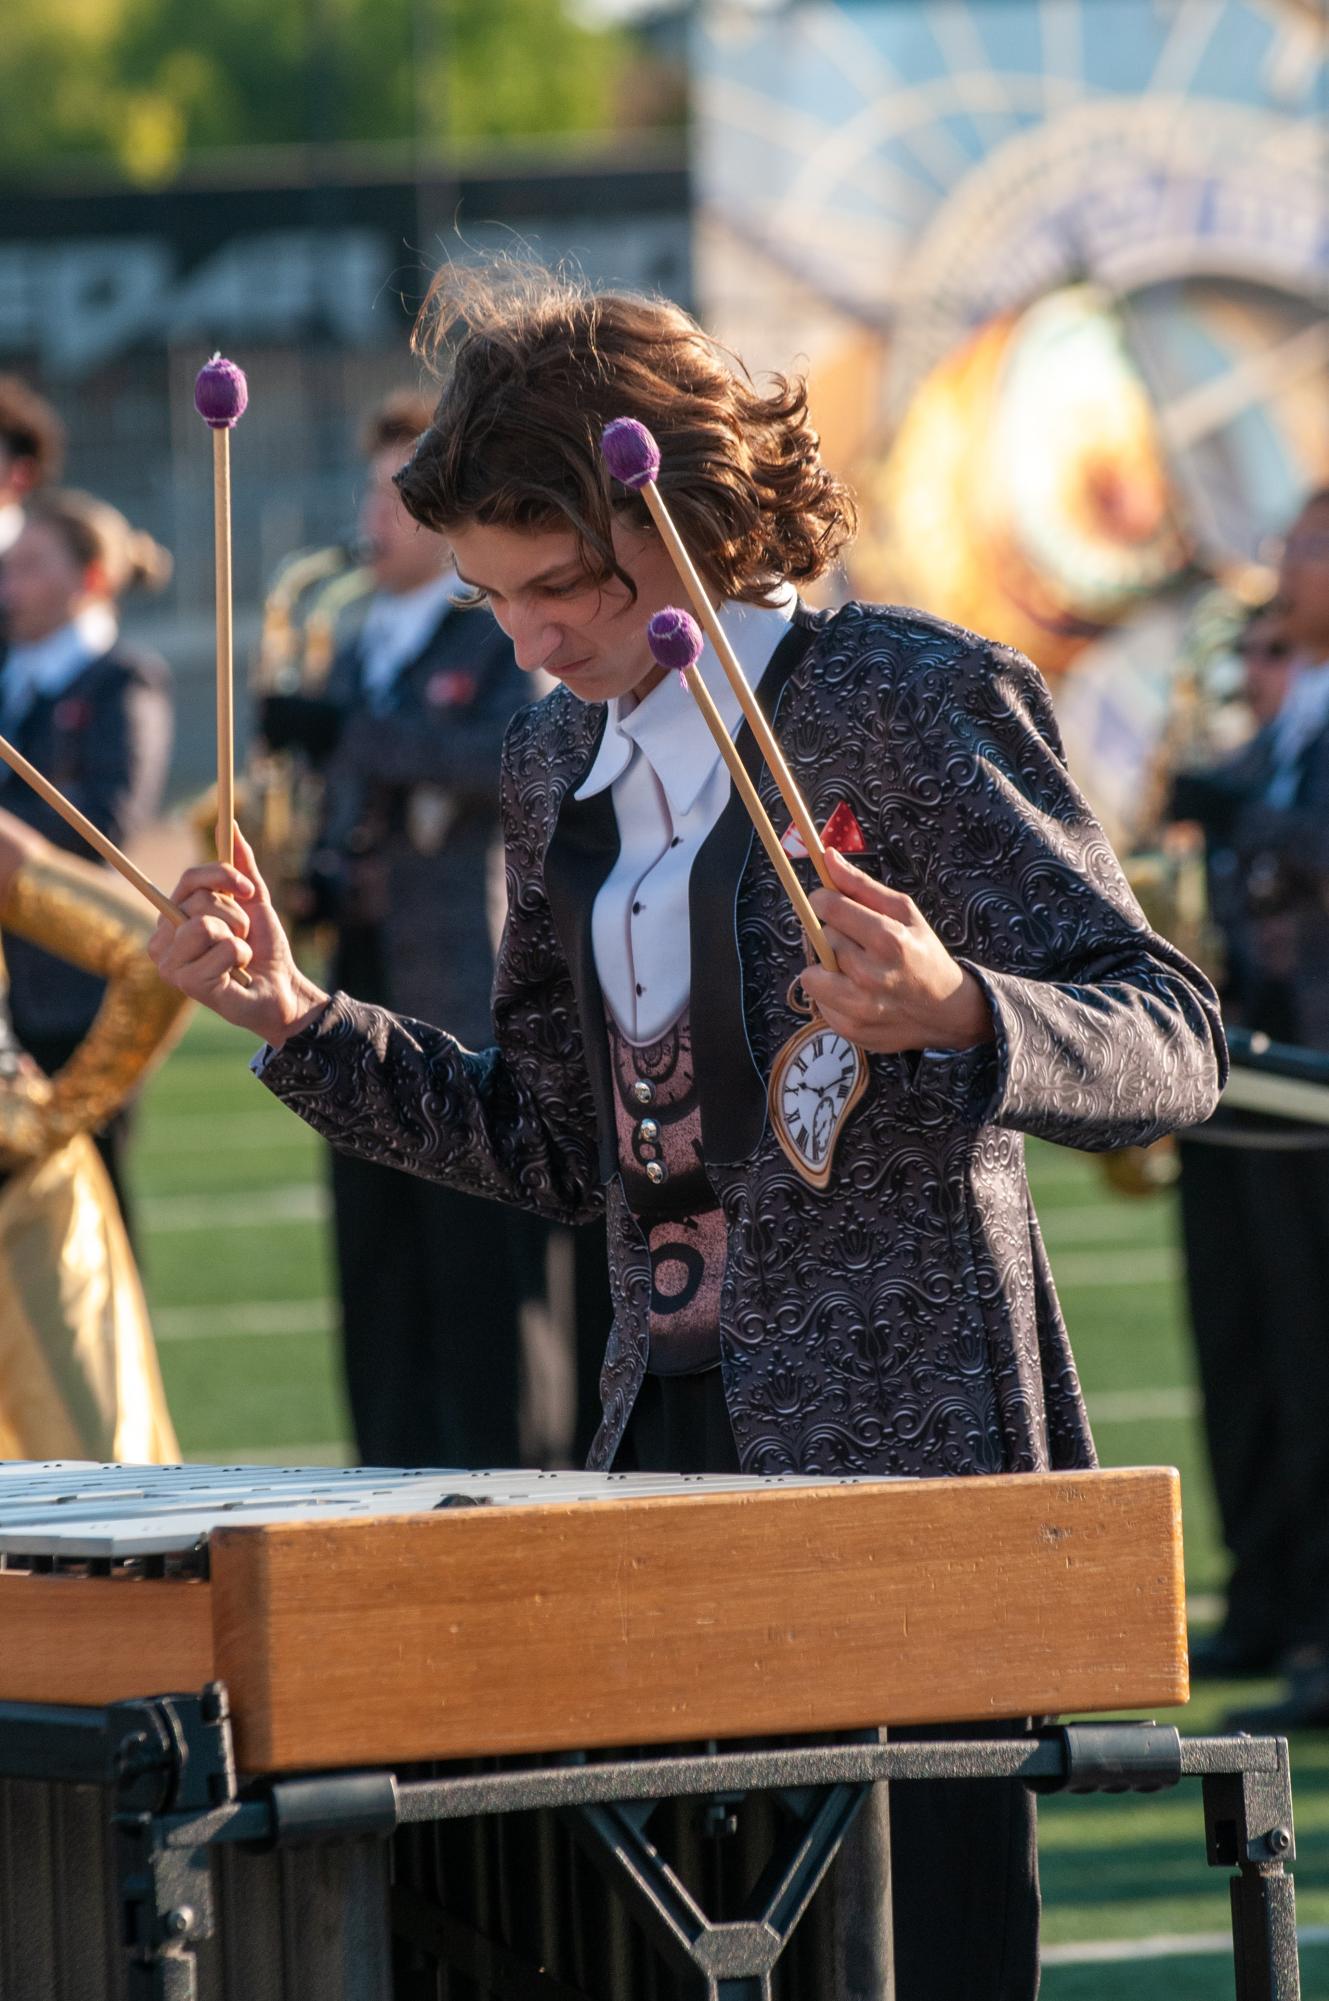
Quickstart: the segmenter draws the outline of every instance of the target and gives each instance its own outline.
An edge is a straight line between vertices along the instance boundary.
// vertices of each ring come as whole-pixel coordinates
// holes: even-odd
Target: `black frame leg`
[[[1294,1886],[1284,1867],[1296,1856],[1287,1740],[1277,1739],[1277,1762],[1272,1770],[1207,1773],[1202,1777],[1207,1858],[1211,1866],[1235,1869],[1230,1888],[1237,2001],[1301,2001]]]
[[[646,1801],[583,1805],[565,1809],[563,1817],[672,1964],[699,1975],[698,1995],[709,2001],[770,2001],[772,1969],[823,1878],[870,1789],[866,1784],[845,1783],[779,1794],[795,1823],[786,1838],[779,1842],[738,1919],[713,1924],[647,1835],[646,1825],[658,1802]]]

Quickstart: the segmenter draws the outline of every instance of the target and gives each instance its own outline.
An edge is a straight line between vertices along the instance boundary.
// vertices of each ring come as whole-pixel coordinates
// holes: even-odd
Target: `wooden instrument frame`
[[[1179,1480],[1173,1469],[1114,1470],[627,1498],[219,1528],[210,1535],[210,1581],[0,1572],[0,1700],[97,1705],[224,1680],[230,1695],[241,1767],[266,1772],[955,1721],[1177,1705],[1188,1698]]]

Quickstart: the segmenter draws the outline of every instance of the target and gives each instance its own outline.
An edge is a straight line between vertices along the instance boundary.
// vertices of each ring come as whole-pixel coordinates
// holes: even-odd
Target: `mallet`
[[[661,461],[660,449],[649,429],[632,418],[613,420],[602,433],[601,449],[610,474],[628,489],[640,493],[686,587],[700,622],[716,653],[823,886],[833,890],[836,886],[827,867],[823,843],[776,739],[724,631],[704,585],[677,530],[657,484]]]
[[[166,918],[177,927],[188,920],[188,913],[171,899],[5,738],[0,737],[0,758],[22,779],[108,863]],[[241,986],[252,986],[252,980],[247,968],[236,967],[230,975]]]
[[[248,406],[247,382],[243,370],[217,353],[199,372],[195,386],[195,408],[213,432],[214,531],[216,581],[217,857],[229,865],[234,865],[234,728],[231,543],[230,432]]]
[[[757,832],[822,965],[834,973],[838,966],[823,928],[806,895],[725,724],[696,667],[705,643],[699,625],[686,611],[670,607],[655,614],[647,624],[647,640],[653,658],[662,668],[677,670],[697,704],[723,758]]]

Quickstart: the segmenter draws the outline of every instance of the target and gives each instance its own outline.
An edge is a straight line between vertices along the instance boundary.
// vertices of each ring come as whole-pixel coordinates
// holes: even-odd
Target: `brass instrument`
[[[345,610],[373,588],[373,570],[357,561],[358,550],[351,546],[336,544],[296,552],[280,564],[264,600],[260,637],[248,683],[255,702],[270,694],[315,694],[322,690],[335,652],[338,623]],[[321,783],[297,753],[269,750],[256,742],[251,747],[238,792],[238,808],[285,924],[296,929],[303,920],[300,891],[318,818]],[[189,816],[203,852],[211,858],[215,800],[211,789],[192,805]]]
[[[252,680],[254,694],[286,693],[315,694],[323,688],[335,650],[337,623],[344,610],[374,587],[372,570],[355,562],[353,552],[340,544],[300,553],[282,565],[265,602],[262,635]],[[296,753],[262,748],[253,751],[249,764],[259,861],[284,918],[298,926],[304,915],[300,893],[318,818],[321,782]]]

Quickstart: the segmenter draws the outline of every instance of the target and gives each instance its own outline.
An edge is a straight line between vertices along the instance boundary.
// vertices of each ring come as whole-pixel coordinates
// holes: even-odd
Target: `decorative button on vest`
[[[654,1045],[629,1045],[610,1020],[608,1027],[616,1094],[615,1106],[619,1164],[628,1203],[641,1225],[649,1246],[651,1285],[647,1366],[657,1374],[681,1374],[709,1368],[719,1361],[719,1301],[727,1248],[725,1223],[702,1159],[699,1107],[692,1064],[690,1026],[687,1011]]]

